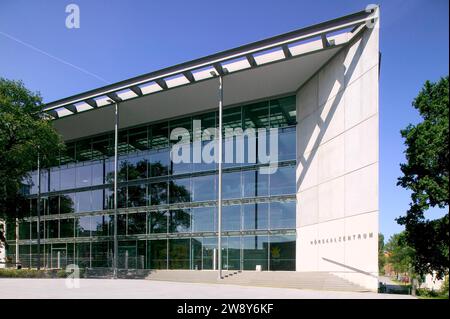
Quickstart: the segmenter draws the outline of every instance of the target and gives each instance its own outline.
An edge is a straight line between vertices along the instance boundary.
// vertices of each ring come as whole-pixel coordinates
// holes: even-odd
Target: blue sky
[[[223,1],[172,1],[78,0],[68,1],[58,0],[38,1],[0,0],[0,76],[10,79],[21,79],[29,89],[41,92],[45,103],[107,84],[98,77],[111,83],[179,63],[347,14],[365,8],[371,1],[341,0],[289,1],[283,0],[227,1],[225,6]],[[417,113],[411,106],[411,101],[417,94],[425,80],[436,80],[448,74],[449,45],[448,40],[449,21],[447,0],[391,0],[377,2],[381,7],[380,49],[382,53],[380,88],[380,230],[387,237],[403,229],[393,220],[407,210],[410,193],[396,186],[396,178],[400,175],[399,164],[404,161],[404,147],[399,131],[409,123],[420,121]],[[81,29],[67,29],[65,25],[66,15],[65,8],[70,3],[77,3],[81,12]],[[427,215],[433,218],[441,215],[442,211],[434,210]],[[84,72],[60,61],[68,62],[91,73]],[[47,55],[26,45],[45,51]]]

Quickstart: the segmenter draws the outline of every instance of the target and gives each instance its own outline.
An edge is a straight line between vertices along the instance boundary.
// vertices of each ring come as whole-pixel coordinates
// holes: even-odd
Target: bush
[[[27,269],[0,269],[0,277],[7,278],[46,278],[50,277],[50,276],[47,271],[43,270]]]
[[[449,276],[447,275],[444,280],[443,284],[439,292],[440,296],[445,298],[449,298]]]
[[[417,289],[417,296],[428,298],[437,298],[442,299],[440,298],[448,299],[449,297],[449,280],[447,275],[444,280],[443,284],[440,290],[430,290],[425,288],[421,288]]]

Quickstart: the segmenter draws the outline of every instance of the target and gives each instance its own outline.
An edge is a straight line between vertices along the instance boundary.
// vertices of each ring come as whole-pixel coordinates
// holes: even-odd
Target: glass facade
[[[185,135],[178,138],[188,145],[193,146],[193,120],[201,120],[202,129],[219,126],[217,111],[176,119],[119,131],[118,212],[117,218],[118,248],[118,264],[120,268],[157,269],[213,269],[217,264],[217,183],[217,165],[206,161],[192,163],[175,163],[171,161],[170,148],[178,140],[171,140],[170,133],[174,128],[182,128]],[[296,156],[295,96],[290,96],[224,109],[223,128],[265,128],[271,134],[278,131],[278,169],[272,174],[263,174],[261,168],[266,167],[257,156],[251,160],[249,137],[241,145],[237,137],[230,140],[224,139],[226,156],[227,142],[235,152],[241,146],[244,151],[244,162],[224,163],[222,184],[223,204],[222,223],[223,227],[222,264],[224,269],[254,270],[259,266],[264,270],[295,270],[296,184],[295,178]],[[43,261],[47,267],[60,267],[73,262],[82,267],[112,267],[114,214],[113,208],[114,148],[113,133],[68,142],[66,152],[60,156],[59,166],[41,170],[41,221],[40,228],[42,243]],[[37,211],[37,175],[34,170],[30,175],[29,216],[19,223],[19,257],[25,267],[36,265]],[[15,234],[8,233],[8,240],[15,245]],[[192,151],[189,155],[191,161],[194,156]]]

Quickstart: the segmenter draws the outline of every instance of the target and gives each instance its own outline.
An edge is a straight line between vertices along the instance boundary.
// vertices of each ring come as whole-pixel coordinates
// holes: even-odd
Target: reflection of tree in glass
[[[171,203],[188,202],[190,201],[191,195],[190,191],[184,186],[182,185],[176,184],[176,181],[170,181],[169,184],[169,195],[170,201]]]
[[[142,179],[147,178],[147,173],[149,165],[150,167],[150,176],[162,176],[167,175],[168,171],[168,166],[164,165],[160,162],[149,163],[147,159],[143,159],[135,163],[126,160],[120,163],[118,170],[118,181],[121,182],[128,180]],[[112,172],[108,172],[105,178],[106,183],[112,184],[114,181],[114,171],[110,171]]]
[[[169,256],[170,268],[173,269],[189,269],[189,258],[190,260],[189,251],[189,245],[190,247],[189,239],[179,239],[177,240],[173,240],[169,241],[170,252]]]
[[[136,213],[134,214],[129,214],[128,217],[128,234],[145,234],[146,227],[145,222],[146,224],[146,213]]]
[[[186,210],[170,210],[169,213],[169,231],[170,233],[179,232],[188,232],[190,229],[190,221],[191,223],[189,210],[188,209]]]
[[[74,208],[74,204],[73,200],[70,196],[66,195],[61,195],[60,198],[60,214],[63,214],[74,213],[75,209]]]

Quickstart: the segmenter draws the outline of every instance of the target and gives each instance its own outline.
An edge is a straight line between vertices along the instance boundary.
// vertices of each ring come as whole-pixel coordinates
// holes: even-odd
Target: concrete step
[[[150,280],[188,282],[209,283],[230,284],[252,286],[277,287],[320,290],[355,291],[368,291],[366,289],[327,272],[304,272],[272,271],[268,272],[246,271],[223,271],[223,280],[217,280],[217,271],[209,271],[205,270],[201,271],[189,270],[153,270],[146,278]]]

